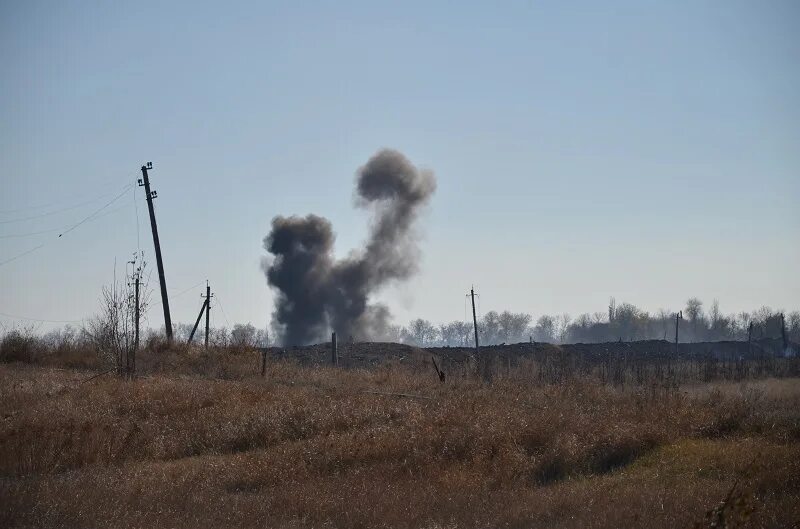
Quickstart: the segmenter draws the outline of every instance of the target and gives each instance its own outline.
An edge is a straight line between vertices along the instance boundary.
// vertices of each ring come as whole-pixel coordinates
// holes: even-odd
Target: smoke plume
[[[356,174],[356,205],[373,213],[366,245],[343,260],[333,258],[334,233],[331,223],[325,218],[310,214],[306,216],[275,217],[272,221],[272,231],[264,240],[264,248],[275,257],[262,263],[268,282],[277,292],[273,317],[273,329],[281,343],[297,345],[325,340],[332,329],[345,338],[351,336],[360,340],[380,338],[390,321],[389,309],[382,305],[369,303],[370,294],[390,282],[406,279],[417,271],[419,256],[413,228],[422,206],[426,204],[435,190],[436,182],[432,172],[417,169],[402,153],[386,148],[375,154]]]

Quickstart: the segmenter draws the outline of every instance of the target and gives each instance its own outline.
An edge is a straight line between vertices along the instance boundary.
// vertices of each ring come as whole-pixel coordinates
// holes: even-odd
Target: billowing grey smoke
[[[276,217],[272,220],[272,231],[264,240],[264,248],[275,256],[271,262],[265,261],[263,265],[269,283],[277,292],[272,328],[282,344],[306,344],[324,340],[332,329],[344,337],[352,336],[357,339],[375,339],[382,335],[391,317],[386,306],[368,303],[370,294],[388,282],[409,278],[417,269],[419,252],[415,242],[413,226],[421,207],[426,204],[435,190],[435,178],[431,172],[419,170],[399,151],[384,149],[375,154],[357,173],[356,204],[373,212],[368,240],[364,248],[345,259],[336,261],[332,255],[335,236],[330,221],[312,214],[306,216]]]

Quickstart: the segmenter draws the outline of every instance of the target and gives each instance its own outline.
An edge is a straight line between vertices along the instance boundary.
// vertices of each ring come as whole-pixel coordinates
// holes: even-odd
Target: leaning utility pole
[[[159,275],[161,295],[164,315],[166,335],[168,340],[172,342],[173,334],[165,276],[158,233],[153,203],[153,199],[157,197],[157,192],[151,191],[149,181],[148,170],[152,169],[152,162],[148,162],[140,168],[144,178],[139,180],[139,186],[145,186],[145,191],[155,249],[157,267]]]
[[[472,287],[470,293],[472,305],[472,310],[474,330],[475,346],[476,350],[480,349],[479,348],[479,343],[477,323],[476,315],[475,302],[475,298],[474,287]]]
[[[210,287],[207,280],[206,294],[205,299],[206,299],[205,306],[206,311],[205,332],[205,347],[208,348],[209,340],[209,327],[211,304],[211,297],[213,297],[213,294],[211,294]]]
[[[197,328],[206,308],[207,300],[202,303],[201,309],[198,315],[195,323],[189,337],[187,341],[187,345],[190,344],[196,332]]]

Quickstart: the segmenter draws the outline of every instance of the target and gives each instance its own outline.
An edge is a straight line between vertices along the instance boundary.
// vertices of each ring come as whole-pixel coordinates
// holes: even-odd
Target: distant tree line
[[[478,320],[479,340],[482,345],[512,344],[527,341],[555,343],[588,343],[658,339],[673,341],[675,337],[676,318],[677,312],[662,309],[652,314],[629,303],[617,304],[613,297],[606,312],[583,313],[573,319],[569,314],[540,316],[534,321],[531,314],[489,311]],[[786,313],[766,307],[753,311],[726,315],[722,313],[716,299],[706,310],[702,301],[697,298],[690,298],[682,310],[682,319],[677,319],[679,342],[746,340],[750,331],[753,339],[782,337],[782,316],[785,320],[785,330],[789,340],[800,343],[800,311]],[[406,326],[395,326],[390,329],[384,340],[424,346],[470,346],[474,344],[473,326],[471,321],[456,321],[437,325],[425,319],[414,319]]]
[[[534,320],[530,314],[523,313],[488,311],[478,321],[480,345],[510,344],[529,341],[553,343],[590,343],[655,339],[674,341],[677,312],[662,309],[652,314],[629,303],[616,303],[613,297],[606,311],[582,314],[573,319],[569,314],[543,315]],[[800,311],[785,312],[765,307],[753,311],[724,315],[715,299],[706,311],[703,301],[691,297],[681,310],[682,318],[678,320],[680,342],[747,340],[749,332],[755,340],[763,338],[781,338],[784,321],[787,340],[800,343]],[[404,326],[390,326],[379,340],[429,347],[438,346],[471,347],[475,344],[472,321],[454,321],[437,325],[426,319],[416,318]],[[263,347],[275,345],[266,329],[247,324],[210,328],[209,345],[223,347]],[[80,329],[69,326],[43,334],[44,343],[73,343],[97,337],[91,334],[90,329]],[[192,324],[179,323],[174,326],[174,338],[180,342],[186,342],[192,330]],[[164,335],[163,327],[159,330],[148,328],[142,329],[142,342]],[[194,344],[203,344],[205,331],[201,321],[193,339]],[[28,334],[36,332],[34,328],[25,330]]]
[[[224,347],[230,346],[237,347],[264,347],[270,344],[268,332],[263,328],[257,328],[250,323],[244,324],[236,323],[231,328],[225,327],[212,327],[209,331],[209,345]],[[173,330],[175,339],[182,342],[186,342],[190,336],[193,325],[189,324],[180,323],[175,325]],[[202,322],[195,333],[192,343],[203,345],[205,337],[205,331]]]
[[[626,302],[618,303],[612,298],[606,311],[581,314],[573,319],[569,314],[543,315],[534,320],[530,314],[491,310],[478,319],[479,340],[482,345],[508,344],[531,341],[553,343],[590,343],[655,339],[674,341],[677,312],[663,309],[650,313]],[[679,342],[747,340],[749,330],[754,339],[781,337],[783,316],[788,340],[800,343],[800,311],[784,312],[764,306],[754,311],[726,315],[721,312],[718,301],[714,300],[707,310],[700,299],[688,298],[679,321]],[[390,326],[380,340],[429,347],[437,346],[470,347],[475,344],[472,321],[455,321],[439,324],[418,317],[404,326]],[[248,323],[210,329],[209,343],[214,346],[259,347],[275,345],[266,329]],[[191,332],[192,324],[176,324],[174,330],[176,340],[186,342]],[[201,345],[204,339],[204,329],[201,321],[192,342]]]

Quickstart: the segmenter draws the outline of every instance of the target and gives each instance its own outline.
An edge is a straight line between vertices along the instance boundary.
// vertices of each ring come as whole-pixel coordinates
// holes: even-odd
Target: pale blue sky
[[[45,2],[4,0],[0,2],[0,262],[45,243],[40,249],[0,267],[0,313],[52,320],[78,320],[95,312],[101,286],[138,246],[133,192],[139,202],[141,247],[152,257],[152,245],[141,188],[136,188],[106,210],[112,212],[57,239],[58,232],[16,236],[71,225],[93,212],[139,176],[139,165],[150,160],[168,285],[174,295],[209,278],[224,310],[211,312],[218,324],[249,321],[263,326],[271,310],[271,295],[259,267],[262,240],[274,215],[315,212],[333,221],[340,256],[361,243],[367,230],[364,212],[352,208],[353,172],[380,147],[395,147],[437,175],[439,187],[424,221],[422,272],[413,280],[380,293],[402,323],[416,315],[438,321],[464,317],[464,294],[473,282],[481,294],[481,310],[506,309],[534,314],[603,311],[610,295],[649,310],[681,307],[687,297],[718,298],[725,313],[767,306],[790,309],[800,306],[800,5],[796,2],[355,2]],[[172,300],[173,321],[192,321],[200,304],[198,287]],[[151,324],[162,323],[156,278]],[[56,212],[92,198],[92,203]]]

